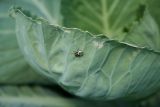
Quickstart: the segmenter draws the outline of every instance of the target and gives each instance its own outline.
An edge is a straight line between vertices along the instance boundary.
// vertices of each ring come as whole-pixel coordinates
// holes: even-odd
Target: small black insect
[[[75,57],[82,57],[84,54],[84,52],[78,49],[78,50],[74,52]]]

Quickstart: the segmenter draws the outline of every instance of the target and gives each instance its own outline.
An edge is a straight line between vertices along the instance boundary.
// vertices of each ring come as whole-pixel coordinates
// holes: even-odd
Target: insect
[[[81,57],[85,54],[84,53],[83,51],[78,49],[78,50],[74,52],[75,57]]]

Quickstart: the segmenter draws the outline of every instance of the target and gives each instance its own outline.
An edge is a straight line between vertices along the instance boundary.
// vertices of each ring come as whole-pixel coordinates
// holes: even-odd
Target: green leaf
[[[29,10],[34,12],[40,16],[44,17],[49,20],[50,23],[58,25],[61,23],[61,17],[62,17],[60,13],[60,0],[51,0],[53,1],[47,0],[30,0],[32,1],[24,0],[1,0],[0,3],[0,83],[3,84],[10,83],[14,84],[30,83],[45,83],[48,81],[44,79],[40,75],[35,73],[33,69],[27,64],[22,55],[19,49],[15,33],[15,24],[11,19],[9,16],[8,11],[12,4],[13,5],[17,5],[22,6]]]
[[[62,10],[64,17],[64,26],[69,27],[74,27],[89,31],[96,34],[102,34],[102,33],[109,36],[111,38],[121,38],[127,31],[128,32],[134,23],[140,20],[143,13],[144,7],[142,1],[143,0],[102,0],[96,1],[98,0],[93,0],[91,3],[90,0],[65,0],[63,1],[62,2],[62,6],[63,4]]]
[[[18,41],[22,51],[26,58],[30,63],[34,67],[41,73],[59,84],[66,90],[78,96],[94,99],[104,100],[122,98],[139,98],[144,97],[153,93],[160,88],[159,78],[160,74],[159,70],[160,68],[160,53],[154,49],[150,49],[146,47],[140,47],[136,44],[132,45],[128,43],[118,41],[109,39],[103,35],[94,35],[88,32],[82,31],[78,29],[74,28],[68,28],[60,27],[48,24],[42,19],[38,19],[28,14],[23,13],[23,10],[16,8],[12,9],[12,14],[15,18],[16,22],[16,28]],[[75,52],[78,52],[79,50],[83,52],[83,56],[76,57]]]
[[[140,22],[135,24],[135,26],[129,31],[131,32],[127,32],[129,33],[125,35],[121,41],[134,45],[138,46],[139,47],[146,47],[151,50],[155,51],[160,52],[160,39],[159,41],[160,36],[158,27],[156,23],[153,19],[149,12],[148,11],[147,9],[144,13],[144,16],[142,17]]]

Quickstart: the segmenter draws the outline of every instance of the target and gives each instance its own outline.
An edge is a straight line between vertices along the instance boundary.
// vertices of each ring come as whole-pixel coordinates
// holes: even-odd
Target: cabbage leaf
[[[86,31],[81,30],[76,28],[68,28],[52,25],[51,25],[45,20],[39,17],[35,17],[27,12],[19,8],[13,8],[11,11],[12,16],[15,18],[16,24],[16,29],[18,41],[22,51],[28,62],[42,74],[43,74],[51,80],[56,81],[60,85],[66,90],[78,96],[92,99],[105,100],[123,98],[135,98],[135,99],[147,96],[157,91],[160,87],[159,79],[160,73],[159,71],[160,67],[160,54],[158,45],[159,41],[159,35],[154,35],[154,30],[147,29],[144,22],[153,24],[149,27],[158,29],[154,21],[147,11],[145,11],[146,13],[142,19],[136,27],[132,29],[133,33],[129,32],[127,36],[133,35],[133,38],[126,38],[125,41],[116,40],[106,37],[109,35],[94,35]],[[141,39],[143,44],[138,45],[141,43],[141,40],[136,39],[137,35],[144,35],[146,39]],[[75,54],[80,51],[83,52],[83,55],[77,57]],[[156,43],[151,40],[156,40]],[[146,35],[149,33],[151,35]],[[129,41],[132,40],[132,43]]]

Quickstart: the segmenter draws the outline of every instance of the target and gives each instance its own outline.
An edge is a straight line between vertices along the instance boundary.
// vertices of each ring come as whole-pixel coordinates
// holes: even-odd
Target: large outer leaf
[[[85,97],[93,99],[113,99],[125,97],[132,98],[139,98],[143,96],[146,96],[154,92],[160,88],[160,71],[159,73],[160,65],[159,61],[160,59],[160,53],[149,49],[144,47],[140,47],[135,45],[131,45],[127,43],[123,43],[113,40],[108,39],[106,36],[98,35],[97,36],[77,29],[70,29],[49,25],[41,19],[33,18],[19,9],[12,9],[12,15],[16,18],[16,23],[17,37],[22,50],[26,58],[27,58],[31,65],[38,69],[38,70],[49,78],[56,81],[64,88],[70,92],[76,95]],[[81,57],[75,57],[74,52],[78,49],[82,50],[85,54]]]
[[[1,84],[10,83],[26,83],[41,82],[46,82],[46,80],[42,79],[40,75],[33,72],[33,69],[31,69],[24,59],[19,49],[16,38],[15,31],[15,24],[11,19],[8,14],[8,11],[12,4],[13,5],[19,5],[24,7],[32,11],[33,11],[40,16],[42,16],[49,20],[51,24],[60,24],[61,22],[61,16],[59,11],[60,7],[60,0],[54,0],[50,1],[46,0],[1,0],[0,3],[0,82]],[[25,77],[28,76],[27,78]]]

